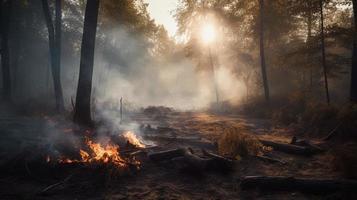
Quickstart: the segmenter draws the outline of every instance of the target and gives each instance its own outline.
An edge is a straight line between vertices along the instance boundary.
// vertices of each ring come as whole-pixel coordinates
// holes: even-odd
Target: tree
[[[264,6],[264,0],[259,0],[259,4],[260,20],[260,28],[259,32],[260,38],[260,54],[261,66],[261,70],[263,82],[265,98],[268,103],[270,100],[269,89],[267,77],[266,68],[265,56],[264,45],[264,11],[265,13]]]
[[[352,0],[353,6],[354,20],[353,39],[353,49],[352,58],[351,77],[350,96],[351,101],[353,102],[357,102],[357,0]]]
[[[80,68],[76,99],[75,107],[74,120],[75,122],[83,125],[92,126],[93,124],[91,116],[91,108],[90,104],[91,98],[92,82],[93,68],[95,43],[97,24],[99,4],[99,0],[88,0],[86,5],[85,14],[83,34],[82,40],[81,51]]]
[[[64,110],[63,94],[62,90],[60,74],[61,50],[61,21],[62,16],[61,7],[61,0],[56,0],[55,11],[55,25],[54,27],[51,14],[47,0],[42,0],[42,5],[45,18],[48,31],[50,55],[53,81],[56,104],[56,110],[60,112]]]
[[[12,6],[12,1],[8,1],[0,0],[1,18],[1,61],[3,78],[3,97],[5,101],[11,101],[11,89],[10,60],[9,45],[8,41],[9,35],[9,24]]]
[[[324,78],[324,83],[326,95],[326,98],[327,104],[330,104],[330,99],[328,83],[327,74],[326,60],[325,45],[325,41],[324,26],[324,22],[323,5],[323,0],[320,0],[320,11],[321,29],[321,49],[322,59],[322,63]]]

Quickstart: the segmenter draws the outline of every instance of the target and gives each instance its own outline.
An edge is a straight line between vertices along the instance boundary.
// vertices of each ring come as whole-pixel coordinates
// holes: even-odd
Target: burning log
[[[246,176],[241,179],[240,185],[243,190],[251,189],[256,188],[267,190],[285,190],[291,191],[297,190],[305,192],[316,192],[321,193],[341,191],[348,191],[352,192],[356,191],[357,185],[357,181],[353,180],[324,179],[309,179],[289,177],[279,176]]]
[[[295,145],[291,144],[287,144],[281,143],[265,140],[259,140],[263,145],[273,147],[274,150],[281,151],[287,153],[295,154],[300,155],[309,156],[313,154],[317,153],[315,150],[309,147]]]

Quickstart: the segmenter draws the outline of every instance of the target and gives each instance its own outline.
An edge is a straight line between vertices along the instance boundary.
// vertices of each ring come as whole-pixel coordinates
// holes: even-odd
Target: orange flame
[[[123,135],[128,141],[130,143],[136,146],[137,147],[144,148],[145,146],[134,133],[130,131],[126,131]]]
[[[67,158],[61,159],[58,161],[61,163],[72,163],[76,162],[91,163],[98,162],[109,163],[109,162],[119,167],[125,167],[126,165],[126,161],[120,156],[118,151],[119,147],[120,146],[107,144],[107,145],[103,147],[100,143],[95,143],[90,140],[87,140],[86,143],[92,152],[93,153],[88,153],[88,152],[82,149],[81,148],[79,154],[80,152],[81,159],[79,160],[72,160]]]

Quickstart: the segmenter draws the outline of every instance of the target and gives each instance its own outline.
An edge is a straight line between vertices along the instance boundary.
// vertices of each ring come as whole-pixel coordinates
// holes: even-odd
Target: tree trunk
[[[11,12],[12,5],[12,1],[5,1],[1,0],[0,2],[1,6],[0,5],[1,11],[1,58],[3,86],[3,99],[6,101],[11,101],[11,84],[10,65],[10,56],[8,43],[9,31],[9,24]]]
[[[266,101],[269,102],[270,100],[269,89],[267,77],[266,68],[265,56],[264,45],[264,11],[264,0],[259,0],[260,12],[260,32],[259,30],[260,36],[260,51],[261,65],[261,69],[263,82],[265,97]]]
[[[50,58],[51,62],[52,75],[53,79],[54,89],[56,104],[56,110],[60,112],[64,110],[63,96],[62,91],[60,76],[60,41],[61,43],[60,38],[56,38],[57,34],[61,35],[61,0],[56,0],[56,32],[58,31],[59,33],[55,33],[55,30],[52,19],[51,14],[47,0],[42,0],[42,5],[45,18],[48,31],[49,39]]]
[[[353,5],[354,21],[354,27],[353,40],[354,38],[353,45],[352,63],[351,72],[351,83],[350,94],[350,98],[352,102],[357,102],[357,0],[352,0]]]
[[[324,23],[323,6],[323,0],[320,0],[320,8],[321,26],[321,44],[322,62],[324,78],[324,82],[326,95],[327,104],[329,105],[330,104],[330,100],[328,84],[327,75],[326,59],[325,46],[325,42],[324,27]]]
[[[62,22],[62,0],[56,0],[55,11],[55,57],[56,61],[55,62],[55,72],[56,78],[54,78],[54,83],[56,102],[56,108],[58,112],[64,111],[64,106],[63,93],[61,83],[61,54],[61,36],[62,28],[61,30]]]
[[[75,122],[83,125],[92,126],[93,124],[91,116],[91,108],[90,103],[91,99],[92,79],[93,70],[94,54],[95,43],[97,23],[99,4],[99,0],[88,0],[87,2],[85,14],[84,27],[82,41],[81,52],[80,69],[75,108],[74,119]]]
[[[307,1],[308,5],[307,22],[308,33],[307,38],[307,44],[309,49],[312,48],[311,42],[312,34],[312,3],[311,1]],[[309,88],[310,86],[310,90],[312,93],[313,81],[313,67],[311,64],[310,69],[310,83]],[[308,62],[312,62],[311,61],[312,56],[309,53],[308,55]]]

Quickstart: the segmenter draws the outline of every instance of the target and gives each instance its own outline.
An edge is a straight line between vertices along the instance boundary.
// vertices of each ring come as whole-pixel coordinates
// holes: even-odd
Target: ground
[[[27,117],[19,115],[7,108],[3,107],[3,111],[0,117],[0,163],[1,169],[0,188],[0,199],[327,199],[344,199],[353,198],[342,194],[306,194],[298,192],[269,192],[256,190],[248,191],[242,191],[239,186],[240,177],[250,175],[282,175],[313,178],[337,178],[341,176],[331,167],[331,157],[329,153],[321,154],[310,157],[296,156],[273,151],[274,155],[287,162],[287,164],[271,163],[252,158],[248,158],[238,161],[233,172],[228,173],[206,172],[199,174],[188,173],[179,170],[170,162],[158,164],[144,159],[140,170],[116,177],[108,178],[107,174],[100,170],[95,169],[87,171],[75,168],[62,168],[60,173],[57,167],[49,168],[42,168],[35,164],[22,161],[25,153],[25,158],[43,154],[34,150],[38,144],[44,144],[52,137],[48,137],[49,132],[56,135],[69,134],[67,129],[59,130],[53,128],[57,118],[49,118],[42,115]],[[260,119],[253,119],[239,115],[221,115],[196,112],[177,112],[163,116],[149,117],[143,114],[132,115],[131,119],[139,124],[149,124],[153,127],[169,127],[169,130],[164,130],[159,134],[146,136],[162,149],[170,149],[185,146],[191,147],[196,151],[205,148],[215,151],[214,143],[227,128],[234,127],[247,129],[250,133],[260,138],[267,138],[272,140],[288,142],[295,133],[286,128],[273,128],[268,120]],[[69,176],[74,176],[70,180],[46,193],[40,193],[48,186],[63,180]]]

